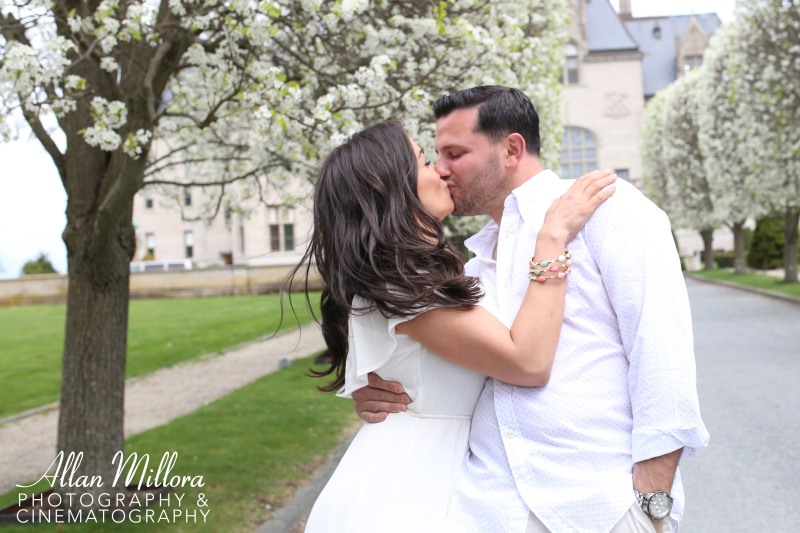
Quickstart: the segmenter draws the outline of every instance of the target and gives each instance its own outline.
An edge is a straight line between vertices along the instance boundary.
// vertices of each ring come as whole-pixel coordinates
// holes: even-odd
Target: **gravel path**
[[[294,359],[305,357],[325,347],[318,325],[312,324],[301,329],[283,333],[273,338],[254,341],[231,348],[221,355],[208,355],[187,363],[182,363],[126,382],[125,405],[125,433],[127,437],[167,423],[223,396],[279,368],[287,358]],[[21,417],[13,417],[0,423],[0,493],[8,491],[19,483],[23,483],[39,478],[55,456],[58,415],[56,404]]]

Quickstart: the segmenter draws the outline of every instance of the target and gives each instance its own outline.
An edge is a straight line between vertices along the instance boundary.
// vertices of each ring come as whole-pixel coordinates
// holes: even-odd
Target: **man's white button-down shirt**
[[[609,532],[635,501],[632,485],[632,463],[684,448],[684,458],[707,444],[709,436],[699,414],[690,309],[678,257],[666,215],[631,185],[618,179],[616,194],[598,209],[581,233],[568,245],[573,257],[573,272],[569,275],[564,321],[549,384],[541,388],[524,388],[489,379],[475,410],[470,437],[470,453],[448,512],[448,532],[524,532],[531,511],[553,532]],[[529,264],[546,211],[553,200],[565,192],[573,180],[562,180],[550,171],[542,171],[507,197],[500,226],[492,222],[466,243],[476,256],[466,266],[467,275],[479,276],[486,292],[485,306],[510,327],[527,290]],[[670,494],[675,498],[672,516],[675,526],[683,512],[683,493],[679,472]]]

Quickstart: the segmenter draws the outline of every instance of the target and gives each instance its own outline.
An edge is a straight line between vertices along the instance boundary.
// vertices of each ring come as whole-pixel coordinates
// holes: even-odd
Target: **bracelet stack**
[[[544,283],[550,279],[564,279],[571,271],[571,253],[566,249],[564,254],[554,259],[548,260],[537,260],[533,257],[529,263],[530,271],[529,276],[531,281],[536,281],[540,283]]]

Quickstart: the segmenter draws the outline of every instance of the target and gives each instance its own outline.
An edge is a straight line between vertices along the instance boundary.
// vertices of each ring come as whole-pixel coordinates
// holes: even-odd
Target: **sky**
[[[12,278],[18,276],[24,263],[44,252],[58,271],[66,272],[66,249],[60,237],[65,225],[66,195],[51,159],[37,141],[23,133],[19,140],[7,144],[0,143],[0,278]],[[732,21],[736,0],[632,0],[632,16],[648,16],[716,12],[723,22]],[[616,10],[619,4],[618,0],[609,0]]]

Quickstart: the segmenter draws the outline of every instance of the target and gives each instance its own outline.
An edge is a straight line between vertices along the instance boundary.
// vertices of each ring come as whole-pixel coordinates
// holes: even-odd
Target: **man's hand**
[[[355,410],[360,417],[367,422],[381,422],[385,420],[389,413],[406,412],[407,406],[412,400],[404,391],[403,387],[400,383],[384,380],[374,373],[369,373],[368,378],[369,385],[353,392],[352,396]]]
[[[642,492],[650,492],[663,491],[669,493],[671,490],[675,474],[682,452],[682,448],[667,454],[636,463],[633,465],[633,487]],[[662,533],[663,529],[663,520],[651,520],[657,533]]]

